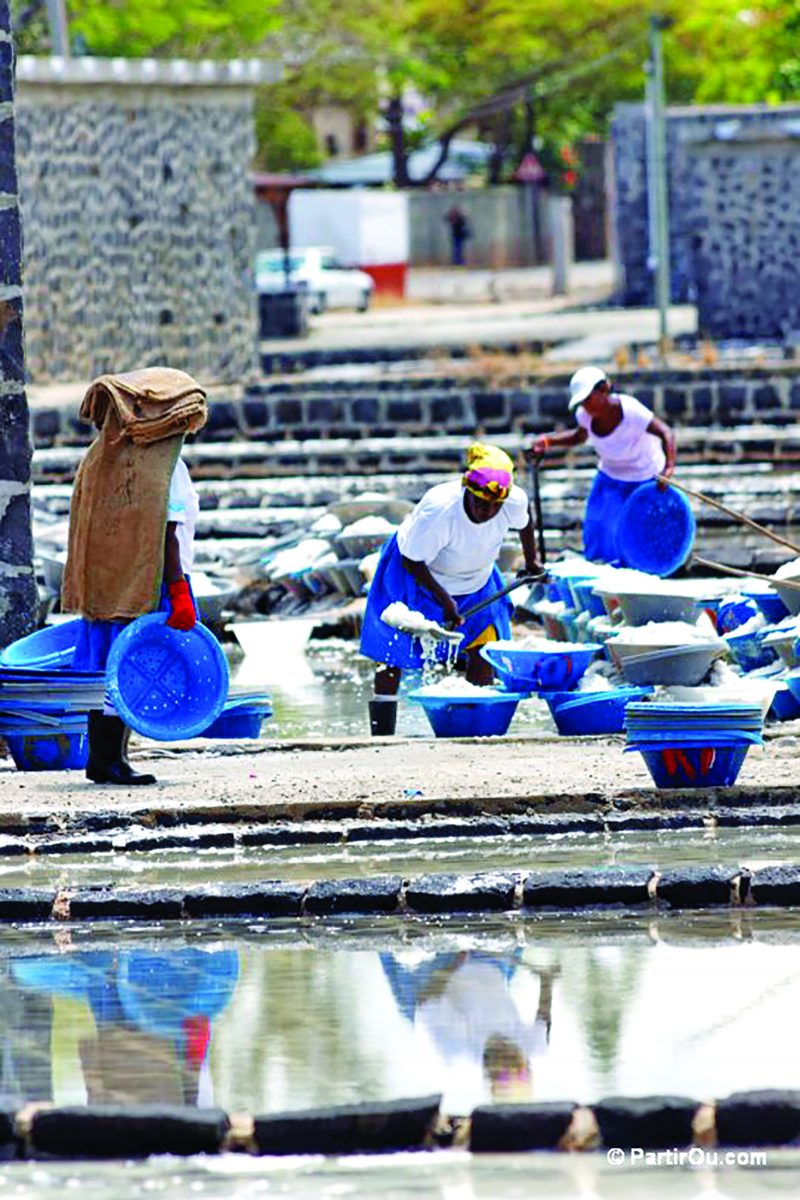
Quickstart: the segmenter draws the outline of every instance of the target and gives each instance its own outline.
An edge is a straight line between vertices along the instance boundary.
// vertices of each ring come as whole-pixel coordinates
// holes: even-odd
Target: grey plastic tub
[[[781,598],[792,615],[800,615],[800,588],[794,587],[784,586],[783,581],[773,576],[772,585]],[[800,584],[800,578],[796,577],[787,577],[786,582],[796,584]]]
[[[649,622],[680,621],[691,623],[695,621],[698,615],[698,603],[695,597],[690,595],[652,593],[648,594],[618,591],[616,595],[627,623],[633,626],[645,625]]]
[[[639,686],[651,684],[695,686],[703,680],[714,661],[725,653],[725,647],[715,643],[704,643],[699,645],[664,649],[649,653],[627,656],[621,660],[622,674],[629,683]]]

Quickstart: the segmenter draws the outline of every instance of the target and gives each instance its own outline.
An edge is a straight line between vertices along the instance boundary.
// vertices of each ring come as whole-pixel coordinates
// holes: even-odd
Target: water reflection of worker
[[[68,554],[64,572],[61,610],[80,614],[73,669],[104,672],[114,642],[130,621],[160,608],[168,611],[167,625],[186,631],[195,625],[196,612],[189,581],[193,524],[199,505],[185,464],[178,458],[185,433],[200,430],[207,417],[206,394],[192,377],[179,370],[158,367],[98,378],[89,387],[80,408],[81,419],[94,424],[99,433],[79,465],[71,501]],[[107,697],[103,708],[89,711],[87,777],[95,783],[137,786],[156,783],[154,775],[134,772],[126,757],[129,731]]]
[[[533,443],[528,455],[538,459],[550,448],[565,448],[583,444],[588,440],[599,455],[599,467],[586,506],[583,529],[584,552],[588,559],[606,562],[618,560],[617,529],[620,514],[625,501],[641,484],[652,480],[658,475],[669,477],[675,469],[675,443],[672,430],[635,397],[614,391],[604,371],[598,367],[586,366],[575,372],[570,381],[569,411],[576,416],[577,428],[540,436]]]
[[[526,571],[538,572],[533,526],[525,493],[513,483],[514,464],[507,454],[497,447],[474,443],[468,450],[463,478],[431,487],[392,538],[384,546],[370,589],[362,627],[361,652],[378,663],[370,712],[373,733],[394,733],[401,670],[422,668],[424,662],[419,638],[391,627],[382,620],[382,612],[395,601],[426,617],[460,627],[468,681],[482,687],[493,682],[492,668],[479,654],[479,647],[494,640],[510,638],[512,605],[504,596],[463,622],[459,612],[494,595],[504,584],[495,562],[507,531],[518,530]]]
[[[209,1105],[213,1100],[208,1062],[212,1020],[229,1004],[238,976],[238,954],[234,951],[207,952],[192,947],[170,952],[94,952],[14,960],[11,974],[20,988],[86,1001],[94,1020],[94,1032],[78,1044],[88,1103],[157,1102]]]
[[[511,1102],[531,1099],[533,1091],[531,1061],[547,1052],[550,1034],[553,982],[559,968],[532,968],[516,959],[477,952],[436,954],[416,966],[404,966],[394,954],[381,954],[381,962],[400,1011],[417,1027],[423,1029],[435,1046],[449,1071],[453,1093],[450,1110],[461,1113],[486,1099],[486,1091],[493,1102]],[[521,1012],[519,1000],[509,985],[521,966],[539,976],[538,1004],[532,1021]]]

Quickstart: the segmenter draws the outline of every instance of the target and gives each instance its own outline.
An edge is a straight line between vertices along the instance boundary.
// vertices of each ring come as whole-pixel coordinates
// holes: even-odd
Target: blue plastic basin
[[[565,644],[563,650],[553,651],[529,649],[509,649],[493,644],[481,647],[481,655],[492,666],[506,690],[520,692],[568,690],[576,686],[595,657],[603,652],[603,647],[596,643]]]
[[[574,599],[575,607],[594,615],[605,615],[605,609],[602,598],[593,594],[593,589],[598,581],[597,577],[572,580],[570,584]]]
[[[731,786],[735,783],[749,748],[749,743],[738,746],[678,746],[666,747],[656,750],[640,750],[656,787],[664,789],[688,787],[722,787]],[[639,750],[634,745],[630,750]]]
[[[17,769],[24,771],[70,770],[79,770],[85,768],[88,756],[88,736],[84,733],[64,733],[54,732],[48,734],[22,735],[7,733],[4,736]]]
[[[0,653],[0,664],[18,667],[45,667],[50,668],[69,667],[72,662],[79,629],[82,623],[80,617],[76,619],[47,626],[12,643]]]
[[[221,714],[227,697],[229,677],[225,656],[214,635],[199,622],[189,632],[175,630],[166,625],[166,613],[152,613],[137,619],[125,628],[113,645],[107,665],[107,685],[118,713],[136,732],[156,740],[169,741],[198,736]]]
[[[262,723],[271,714],[263,709],[232,709],[224,712],[204,730],[201,736],[209,738],[258,738],[260,734]]]
[[[736,600],[723,600],[717,610],[717,629],[720,634],[729,634],[734,633],[736,629],[750,621],[759,611],[758,605],[751,599],[740,599]]]
[[[503,736],[507,731],[522,695],[510,693],[491,693],[484,697],[442,697],[422,695],[418,692],[411,692],[408,698],[423,707],[435,736],[440,737],[464,737]]]
[[[788,685],[777,689],[769,713],[775,720],[780,721],[792,720],[800,717],[800,698],[795,697]]]
[[[741,635],[734,634],[727,634],[725,638],[734,659],[744,672],[748,672],[771,664],[778,658],[778,654],[771,646],[763,644],[763,631]]]
[[[629,496],[622,508],[617,527],[617,549],[625,566],[664,577],[672,574],[684,564],[691,550],[696,530],[695,519],[687,499],[675,488],[662,489],[654,482],[644,484]]]
[[[775,592],[769,591],[757,592],[753,591],[742,593],[748,598],[754,600],[760,610],[764,615],[769,623],[776,624],[789,615],[789,610],[781,597]]]
[[[627,704],[652,693],[653,688],[619,688],[611,690],[578,694],[567,692],[544,693],[559,734],[563,736],[583,736],[595,734],[611,734],[623,732]]]

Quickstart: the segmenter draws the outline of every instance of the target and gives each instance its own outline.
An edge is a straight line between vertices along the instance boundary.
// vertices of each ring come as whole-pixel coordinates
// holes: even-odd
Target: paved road
[[[658,317],[655,309],[618,309],[597,307],[608,299],[613,288],[609,263],[591,263],[575,268],[568,297],[551,297],[548,268],[501,272],[413,271],[409,280],[409,303],[378,304],[366,314],[337,310],[312,319],[312,330],[307,340],[276,339],[262,344],[271,351],[290,353],[299,349],[336,349],[373,346],[425,346],[433,350],[460,345],[542,341],[560,345],[553,357],[565,361],[610,358],[619,346],[655,342],[658,335]],[[692,306],[674,306],[669,313],[669,329],[672,336],[696,331],[696,312]],[[491,301],[492,288],[500,300]]]

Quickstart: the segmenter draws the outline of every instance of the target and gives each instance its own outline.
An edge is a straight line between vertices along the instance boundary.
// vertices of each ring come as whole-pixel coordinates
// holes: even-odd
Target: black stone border
[[[674,911],[724,907],[746,912],[760,907],[800,907],[800,864],[762,867],[752,873],[738,866],[675,867],[660,874],[657,868],[639,865],[568,870],[545,869],[529,873],[517,870],[464,873],[429,873],[405,880],[398,875],[296,882],[274,880],[245,884],[137,889],[97,887],[69,889],[8,888],[0,890],[0,921],[17,922],[146,919],[157,920],[247,918],[316,918],[394,915],[416,916],[518,912],[527,915],[593,910]]]
[[[168,810],[145,810],[129,815],[110,813],[84,814],[65,830],[63,817],[36,817],[12,822],[0,817],[0,860],[11,857],[114,853],[145,853],[176,849],[239,848],[260,846],[343,845],[373,841],[422,840],[585,833],[612,836],[632,832],[700,831],[717,828],[800,827],[800,792],[792,788],[785,804],[776,804],[752,803],[753,796],[728,797],[726,806],[697,808],[689,812],[647,808],[602,808],[600,796],[575,797],[581,806],[593,806],[595,811],[557,811],[547,802],[494,801],[500,812],[479,811],[471,801],[433,801],[429,804],[381,804],[375,816],[365,820],[358,805],[347,806],[261,822],[251,809],[227,811],[216,807],[181,813]]]
[[[138,1159],[154,1154],[190,1155],[235,1152],[257,1155],[313,1154],[338,1155],[422,1151],[467,1145],[473,1153],[514,1153],[534,1151],[597,1151],[607,1148],[648,1150],[729,1147],[796,1147],[800,1141],[800,1091],[767,1090],[737,1093],[715,1102],[701,1102],[683,1096],[609,1097],[585,1107],[573,1101],[479,1107],[466,1117],[441,1114],[441,1095],[252,1116],[241,1113],[228,1116],[223,1110],[152,1104],[57,1107],[43,1102],[0,1111],[0,1158],[30,1160]]]

